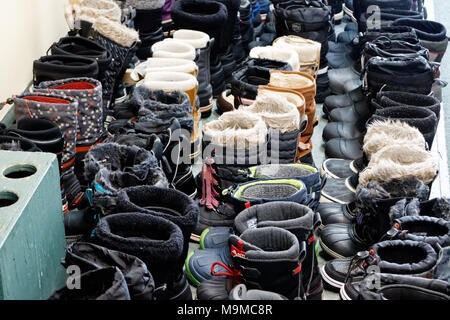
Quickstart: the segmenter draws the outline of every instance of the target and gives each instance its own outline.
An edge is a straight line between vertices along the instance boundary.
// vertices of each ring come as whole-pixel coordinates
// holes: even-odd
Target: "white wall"
[[[27,86],[32,79],[32,71],[33,61],[44,55],[52,43],[56,41],[61,37],[67,34],[68,29],[64,16],[64,5],[69,1],[65,0],[0,0],[0,41],[1,45],[0,54],[0,101],[3,101],[14,94],[20,94]]]

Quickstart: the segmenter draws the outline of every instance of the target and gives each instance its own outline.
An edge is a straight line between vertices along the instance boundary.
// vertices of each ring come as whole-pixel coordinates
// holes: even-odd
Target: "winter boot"
[[[142,43],[136,52],[137,57],[142,60],[144,60],[152,55],[150,49],[153,44],[164,39],[162,27],[162,19],[164,0],[143,1],[141,0],[131,0],[127,2],[135,8],[136,14],[134,18],[134,27],[139,33],[139,37]]]
[[[96,80],[88,78],[71,78],[55,81],[41,82],[38,86],[34,88],[34,92],[48,92],[67,97],[71,97],[78,100],[77,124],[77,130],[75,166],[75,173],[80,182],[84,185],[83,177],[84,173],[83,160],[86,153],[92,146],[101,142],[105,136],[104,131],[103,118],[102,87],[100,82]]]
[[[423,20],[412,19],[406,18],[398,19],[391,24],[394,26],[407,26],[413,28],[417,35],[420,41],[420,43],[430,51],[430,61],[440,63],[446,51],[448,44],[448,39],[446,35],[446,30],[445,26],[440,23],[435,21]]]
[[[430,150],[433,143],[438,121],[436,115],[430,110],[425,108],[419,107],[405,107],[399,106],[397,107],[392,107],[380,109],[376,110],[374,115],[368,120],[368,124],[376,120],[384,121],[388,119],[396,120],[407,124],[418,129],[423,135],[427,144]]]
[[[53,44],[50,49],[52,55],[59,55],[78,56],[93,59],[97,61],[99,71],[98,72],[98,76],[96,79],[100,80],[104,80],[104,73],[108,68],[112,62],[112,54],[106,48],[102,46],[98,43],[91,40],[87,38],[79,36],[69,36],[67,37],[63,37]],[[73,78],[73,75],[69,76]],[[67,76],[63,78],[68,78]]]
[[[443,301],[450,300],[450,288],[449,283],[441,280],[415,277],[415,276],[391,274],[385,273],[377,273],[373,275],[369,275],[356,285],[353,286],[356,294],[350,295],[341,291],[342,295],[342,299],[347,300],[418,300]],[[374,286],[374,280],[381,286]]]
[[[372,246],[366,251],[360,251],[353,258],[337,259],[327,262],[320,271],[322,276],[323,281],[333,288],[341,289],[345,285],[347,288],[347,283],[354,283],[363,280],[365,276],[376,270],[377,272],[394,274],[409,275],[419,277],[431,277],[434,270],[439,260],[439,256],[433,246],[425,242],[421,242],[409,240],[390,240],[377,243]]]
[[[434,112],[438,120],[440,119],[440,101],[434,97],[426,95],[406,92],[392,91],[383,91],[379,92],[375,98],[377,108],[383,108],[397,106],[413,106],[426,108]]]
[[[156,300],[191,300],[192,297],[190,289],[181,269],[179,267],[182,256],[184,241],[181,229],[175,224],[167,219],[150,214],[142,213],[118,213],[102,218],[94,231],[93,242],[107,248],[135,256],[142,260],[147,266],[155,281],[155,290],[153,294]]]
[[[216,0],[223,4],[227,7],[227,19],[223,27],[221,38],[215,39],[215,44],[220,52],[220,58],[224,73],[225,80],[228,80],[231,76],[236,67],[236,63],[234,59],[233,50],[233,44],[234,30],[237,19],[237,14],[239,10],[241,2],[240,0]]]
[[[392,223],[390,215],[390,209],[399,199],[399,197],[410,197],[414,196],[414,192],[418,192],[422,193],[422,199],[426,198],[429,188],[424,185],[421,181],[414,178],[406,178],[402,180],[397,179],[383,184],[382,187],[373,180],[366,185],[359,185],[356,194],[357,206],[357,218],[355,223],[351,224],[329,224],[322,229],[320,237],[320,243],[325,252],[336,258],[351,257],[359,251],[364,250],[369,246],[379,241],[391,227]],[[392,190],[390,195],[386,190]]]
[[[298,57],[295,51],[288,48],[282,48],[271,46],[266,46],[262,47],[255,47],[250,50],[249,57],[253,59],[258,58],[263,59],[267,59],[283,61],[289,63],[293,71],[298,71],[299,69]]]
[[[45,119],[52,122],[58,126],[64,138],[64,146],[62,154],[60,175],[61,173],[61,181],[68,202],[69,210],[73,209],[79,205],[82,207],[86,204],[84,194],[81,189],[80,184],[74,173],[74,168],[78,127],[77,116],[79,103],[78,100],[64,95],[59,95],[51,93],[26,93],[14,98],[15,108],[15,115],[16,121],[31,118]]]
[[[13,151],[37,152],[42,152],[42,150],[37,147],[34,143],[27,139],[16,136],[10,135],[0,135],[0,150]]]
[[[108,204],[108,208],[113,211],[109,213],[124,212],[139,212],[163,218],[172,222],[180,228],[183,234],[184,240],[183,251],[176,267],[181,270],[188,253],[189,245],[189,239],[197,224],[199,213],[198,207],[193,200],[186,195],[176,190],[165,189],[149,186],[140,186],[122,189],[116,198],[107,199]]]
[[[269,86],[274,87],[292,89],[301,93],[305,99],[305,112],[308,118],[308,123],[306,128],[302,133],[300,138],[299,149],[297,155],[297,161],[313,164],[313,161],[311,153],[312,147],[311,137],[312,137],[315,125],[319,122],[315,116],[316,104],[314,99],[316,91],[316,87],[314,78],[306,73],[291,71],[282,71],[270,70],[270,79]]]
[[[193,129],[191,133],[191,148],[190,159],[195,160],[201,152],[199,127],[200,115],[197,108],[195,99],[198,88],[198,82],[196,78],[190,74],[178,72],[148,72],[144,81],[144,87],[153,90],[163,90],[167,92],[178,90],[184,91],[188,95],[192,109],[191,114],[194,120]]]
[[[321,48],[321,44],[318,42],[310,40],[297,36],[285,36],[277,38],[273,43],[273,47],[288,48],[294,49],[297,52],[299,68],[298,71],[306,73],[316,78],[318,74],[320,62]]]
[[[266,161],[267,141],[267,128],[265,123],[262,118],[258,115],[241,110],[234,111],[225,113],[217,119],[204,124],[203,129],[203,139],[204,149],[203,153],[205,158],[213,157],[216,164],[220,165],[224,164],[229,165],[256,165]]]
[[[159,168],[155,158],[151,153],[144,149],[134,146],[130,146],[120,145],[116,143],[102,143],[90,149],[85,156],[85,177],[93,191],[96,198],[106,195],[112,195],[124,188],[133,186],[144,185],[153,185],[164,188],[169,186],[167,179],[161,168]]]
[[[401,91],[418,93],[423,94],[429,94],[434,80],[434,75],[436,71],[428,62],[425,58],[419,56],[414,58],[391,58],[373,57],[368,60],[361,76],[363,77],[363,90],[369,91],[373,94],[377,93],[382,89],[388,91]]]
[[[167,38],[152,45],[151,49],[153,57],[166,58],[173,58],[184,59],[194,61],[196,56],[195,47],[189,43],[188,43],[171,38]]]
[[[125,278],[121,271],[116,267],[107,267],[99,269],[92,270],[75,277],[72,281],[80,284],[80,289],[75,289],[67,286],[54,292],[49,298],[49,300],[127,300],[131,300],[130,295]]]
[[[211,83],[214,98],[219,96],[224,89],[224,82],[225,80],[223,67],[219,56],[229,48],[222,48],[219,41],[225,41],[222,37],[228,17],[228,13],[227,6],[219,2],[214,2],[203,0],[181,0],[174,3],[171,9],[171,15],[176,29],[188,29],[200,31],[207,33],[214,42],[211,49],[210,56],[210,61]],[[229,32],[234,29],[234,25],[231,25]]]
[[[318,264],[315,252],[315,245],[314,234],[318,227],[321,223],[319,214],[314,212],[307,207],[296,203],[284,202],[272,202],[267,204],[253,206],[245,210],[238,214],[235,220],[235,226],[238,234],[242,234],[245,230],[250,229],[268,227],[278,227],[289,231],[295,235],[300,243],[305,241],[306,247],[306,255],[302,263],[302,284],[308,300],[320,300],[323,289],[319,271]]]
[[[240,34],[242,38],[242,43],[245,51],[247,55],[251,48],[249,46],[252,41],[254,41],[255,37],[253,23],[253,15],[252,4],[250,0],[242,0],[240,6],[239,10]]]
[[[135,54],[141,43],[137,31],[126,27],[116,22],[107,19],[103,17],[100,17],[93,22],[92,28],[89,32],[89,37],[91,37],[97,42],[111,52],[113,61],[105,72],[102,80],[103,98],[109,109],[113,106],[114,100],[117,95],[118,87],[132,58]]]
[[[359,184],[365,184],[370,181],[387,182],[393,179],[400,179],[407,176],[415,177],[429,185],[435,178],[438,172],[438,164],[435,160],[430,152],[410,144],[399,144],[395,143],[383,148],[371,157],[369,164],[363,171],[359,173]]]
[[[87,242],[78,242],[70,245],[66,250],[66,254],[62,262],[63,266],[66,268],[72,265],[76,265],[80,268],[82,273],[88,272],[92,270],[97,270],[110,267],[117,267],[123,274],[132,300],[153,300],[154,282],[153,278],[143,261],[136,257],[125,253],[113,250]]]
[[[197,57],[195,61],[198,67],[198,74],[197,79],[199,83],[198,94],[200,102],[198,109],[203,119],[210,116],[213,104],[212,97],[210,62],[210,53],[213,43],[210,39],[208,34],[198,31],[183,29],[174,31],[173,38],[177,40],[189,43],[195,47],[198,52]]]
[[[99,78],[99,69],[98,62],[94,59],[81,56],[67,55],[52,55],[50,56],[44,56],[33,62],[33,83],[36,87],[41,82],[77,77],[87,77],[97,79]]]
[[[295,235],[286,230],[275,227],[266,227],[262,228],[252,229],[247,230],[239,236],[231,235],[229,241],[234,270],[229,269],[229,274],[239,282],[244,282],[249,289],[255,289],[271,291],[282,295],[290,299],[301,298],[302,300],[306,293],[302,287],[302,275],[301,266],[306,254],[305,242],[299,243]]]
[[[239,108],[248,112],[260,115],[268,128],[270,137],[268,148],[271,163],[290,163],[295,162],[296,158],[298,141],[300,134],[300,115],[295,105],[289,102],[286,98],[271,96],[262,96],[256,98],[255,102],[251,105],[246,107],[242,106]]]

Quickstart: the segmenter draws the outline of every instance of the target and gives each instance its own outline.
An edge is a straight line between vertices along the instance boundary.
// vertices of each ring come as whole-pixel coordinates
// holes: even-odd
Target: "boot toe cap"
[[[320,203],[316,211],[320,214],[322,225],[326,225],[339,223],[346,224],[350,224],[352,221],[344,215],[345,205],[340,204],[336,203]]]
[[[361,248],[356,245],[355,241],[351,235],[353,226],[352,224],[331,224],[324,227],[320,235],[320,241],[321,245],[325,252],[334,257],[337,258],[351,257],[357,253]]]

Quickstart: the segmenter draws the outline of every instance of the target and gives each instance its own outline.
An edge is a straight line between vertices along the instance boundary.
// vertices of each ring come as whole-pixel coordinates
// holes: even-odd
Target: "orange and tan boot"
[[[314,131],[314,127],[318,124],[318,119],[315,115],[316,109],[315,97],[316,91],[316,85],[314,77],[304,72],[274,70],[270,70],[270,81],[268,85],[270,87],[274,87],[291,89],[300,93],[304,96],[305,102],[305,112],[309,121],[306,128],[301,135],[299,146],[299,150],[296,161],[312,163],[313,159],[311,154],[312,148],[312,143],[311,139]]]

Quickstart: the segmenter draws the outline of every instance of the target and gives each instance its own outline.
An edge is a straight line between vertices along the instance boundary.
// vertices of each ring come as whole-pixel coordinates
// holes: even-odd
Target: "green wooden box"
[[[22,299],[29,300],[46,299],[56,290],[64,286],[66,279],[66,273],[60,262],[65,253],[65,238],[59,178],[58,163],[55,154],[5,151],[0,151],[0,299]]]

